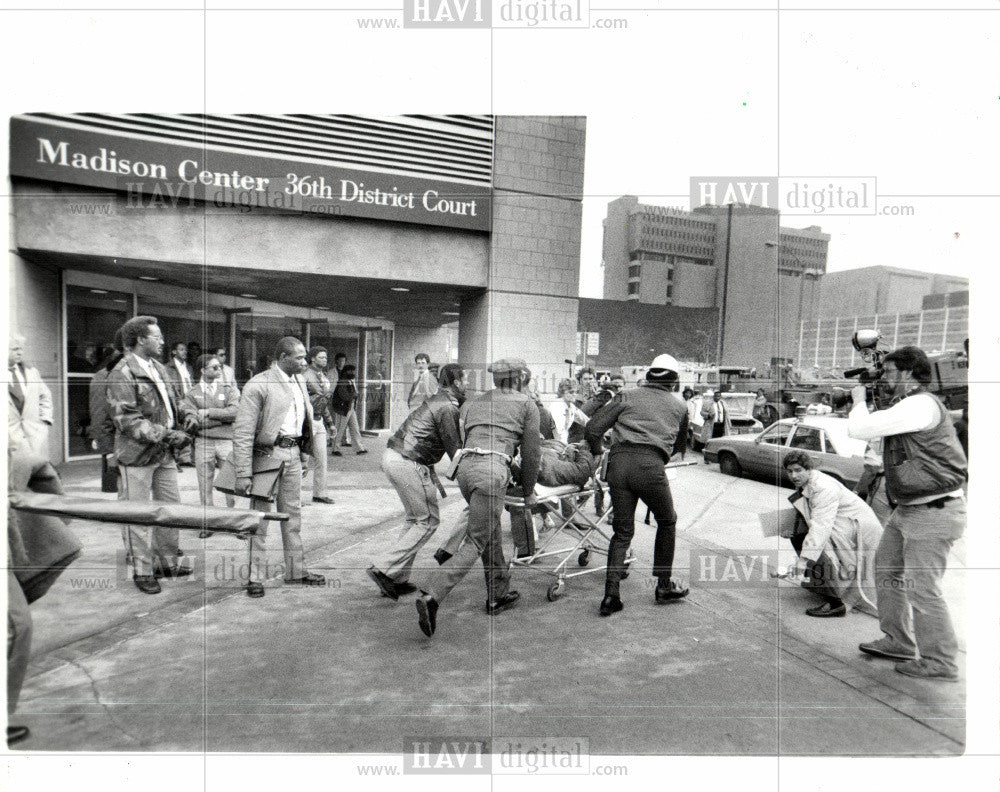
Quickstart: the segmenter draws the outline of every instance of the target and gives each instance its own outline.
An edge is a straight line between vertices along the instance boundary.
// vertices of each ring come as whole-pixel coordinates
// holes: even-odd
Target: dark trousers
[[[609,459],[607,477],[614,516],[612,524],[614,533],[609,546],[606,595],[618,595],[620,579],[625,569],[625,558],[635,531],[635,512],[639,499],[649,508],[656,519],[657,529],[655,538],[653,576],[670,578],[675,548],[676,514],[664,469],[664,457],[652,447],[636,446],[624,450],[613,451]]]
[[[839,593],[840,589],[837,585],[837,568],[824,552],[816,562],[809,562],[809,571],[810,583],[808,587],[834,605],[838,605],[842,603]],[[791,537],[790,541],[797,554],[801,556],[802,547],[808,531],[804,532],[797,532]]]

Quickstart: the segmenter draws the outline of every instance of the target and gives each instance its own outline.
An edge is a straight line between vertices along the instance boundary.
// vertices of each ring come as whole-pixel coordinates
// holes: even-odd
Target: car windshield
[[[777,445],[784,445],[788,437],[791,433],[792,425],[779,423],[770,427],[760,435],[760,441],[766,443]]]

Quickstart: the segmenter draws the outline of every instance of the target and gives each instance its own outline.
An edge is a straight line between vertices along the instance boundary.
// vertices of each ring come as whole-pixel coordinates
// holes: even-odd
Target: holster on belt
[[[459,464],[465,452],[465,449],[458,449],[451,461],[445,476],[448,480],[455,481]]]

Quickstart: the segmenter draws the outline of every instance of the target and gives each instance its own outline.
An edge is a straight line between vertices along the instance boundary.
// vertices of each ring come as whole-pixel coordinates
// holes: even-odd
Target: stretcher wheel
[[[561,596],[565,587],[564,583],[562,581],[558,581],[552,584],[547,590],[547,598],[550,602],[554,602]]]
[[[584,567],[589,564],[590,557],[590,553],[589,549],[585,549],[581,551],[578,557],[578,562],[579,566]]]

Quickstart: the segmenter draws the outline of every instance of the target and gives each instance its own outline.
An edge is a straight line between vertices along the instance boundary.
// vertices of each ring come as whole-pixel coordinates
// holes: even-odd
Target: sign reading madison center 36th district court
[[[12,118],[10,172],[14,176],[109,189],[125,193],[132,206],[176,206],[203,201],[220,207],[260,207],[320,214],[341,215],[485,231],[490,229],[490,191],[488,187],[437,181],[196,147],[162,141],[107,134],[20,118]]]

